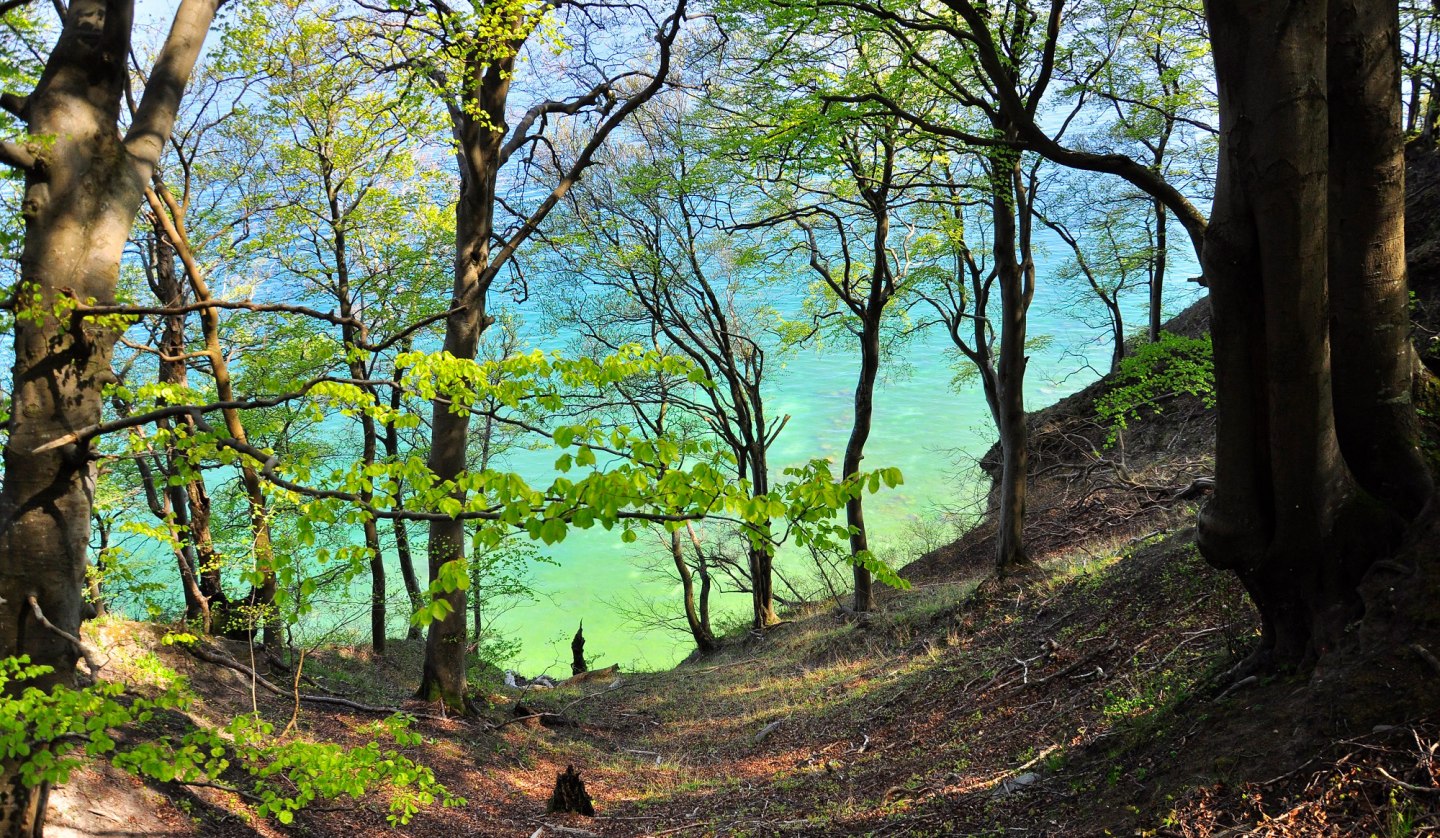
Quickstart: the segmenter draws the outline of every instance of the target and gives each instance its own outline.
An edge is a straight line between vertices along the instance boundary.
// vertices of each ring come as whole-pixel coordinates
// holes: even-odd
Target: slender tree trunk
[[[1423,122],[1421,126],[1420,141],[1422,147],[1428,150],[1434,148],[1435,142],[1434,132],[1438,121],[1440,121],[1440,76],[1432,74],[1430,78],[1429,92],[1424,113]]]
[[[877,381],[881,354],[879,312],[877,311],[863,324],[860,337],[861,349],[861,367],[853,402],[853,426],[844,454],[842,476],[847,479],[859,473],[865,445],[872,427],[874,391]],[[869,549],[861,497],[857,495],[846,503],[846,522],[852,530],[849,540],[852,558]],[[853,568],[854,586],[853,609],[858,612],[871,611],[874,606],[871,572],[861,564],[856,563]]]
[[[167,502],[158,513],[172,534],[186,608],[185,619],[199,623],[202,631],[208,634],[212,627],[212,614],[209,601],[202,590],[199,579],[194,522],[189,514],[190,496],[185,484],[172,481],[181,472],[173,442],[165,440],[165,470],[166,484],[162,489]],[[160,359],[157,368],[158,384],[182,388],[187,385],[188,364],[183,358],[186,348],[186,314],[166,314],[159,344]],[[153,289],[163,308],[179,308],[185,304],[185,295],[175,270],[175,252],[157,219],[152,237],[154,263],[152,267]],[[162,419],[158,424],[162,431],[172,431],[172,422]]]
[[[763,541],[761,546],[748,545],[747,558],[751,582],[752,604],[752,627],[761,630],[778,622],[774,604],[774,551],[771,520],[767,518],[758,525]],[[752,497],[761,497],[769,494],[768,461],[764,439],[763,413],[757,411],[753,414],[758,425],[758,435],[752,431],[747,432],[746,450],[742,454],[748,464]],[[759,402],[759,393],[752,393],[757,406]],[[694,545],[698,552],[699,548],[698,538]]]
[[[105,558],[110,545],[110,527],[97,515],[95,521],[95,528],[98,539],[95,561],[95,572],[89,579],[89,597],[94,617],[103,617],[108,611],[101,582],[105,568]]]
[[[1163,295],[1168,255],[1168,214],[1166,205],[1156,198],[1153,205],[1156,224],[1155,253],[1149,289],[1149,321],[1148,340],[1153,343],[1159,341],[1163,323]]]
[[[1126,355],[1125,346],[1125,325],[1122,310],[1117,302],[1106,297],[1103,302],[1108,308],[1112,326],[1112,358],[1110,368],[1111,373],[1116,372]]]
[[[219,558],[213,543],[211,501],[201,476],[186,483],[186,490],[189,501],[190,524],[196,556],[197,572],[200,591],[209,604],[211,615],[211,631],[224,634],[223,622],[229,601],[224,591]]]
[[[253,639],[257,622],[263,624],[265,648],[277,659],[282,638],[273,610],[276,581],[273,550],[267,505],[260,474],[250,462],[243,460],[239,464],[251,531],[254,566],[261,575],[261,584],[253,587],[243,602],[244,612],[237,615],[226,635]],[[154,189],[147,189],[145,195],[181,260],[194,293],[196,302],[207,302],[213,299],[208,283],[189,243],[184,210],[165,186],[157,183]],[[215,308],[206,308],[199,311],[206,354],[209,358],[219,401],[235,401],[235,396],[227,358],[220,340],[219,310]],[[228,408],[221,411],[228,434],[240,443],[248,443],[248,435],[237,409]]]
[[[347,219],[341,205],[338,189],[333,185],[330,159],[321,152],[319,158],[327,196],[336,278],[335,292],[341,317],[347,320],[342,327],[342,339],[349,361],[350,376],[359,382],[369,377],[364,361],[357,353],[356,345],[367,340],[368,334],[363,322],[358,325],[351,287],[346,228]],[[385,568],[377,520],[373,514],[365,512],[362,527],[365,545],[370,557],[371,583],[371,617],[372,649],[377,655],[385,652],[387,591]],[[378,430],[373,416],[363,413],[360,418],[362,434],[362,466],[367,469],[376,463],[378,448]],[[372,501],[373,491],[363,487],[358,494],[361,504],[367,507]],[[373,398],[377,397],[372,387],[365,386],[365,390]]]
[[[671,533],[671,550],[677,573],[681,582],[683,603],[687,624],[698,651],[704,656],[716,651],[717,643],[707,624],[702,618],[697,602],[693,573],[686,559],[680,532],[677,530]],[[699,552],[698,538],[694,536],[692,529],[691,538],[696,542],[695,549]]]
[[[1002,578],[1032,564],[1025,550],[1023,533],[1028,475],[1028,448],[1024,390],[1028,309],[1033,292],[1034,268],[1029,246],[1029,205],[1023,182],[1020,157],[1017,153],[1012,160],[996,162],[993,203],[996,274],[1001,293],[1000,333],[996,373],[996,419],[1002,453],[1002,469],[998,511],[996,574]]]
[[[414,564],[409,538],[408,525],[404,519],[397,517],[393,522],[397,558],[403,582],[411,607],[412,616],[420,610],[424,603]],[[384,445],[387,460],[392,463],[400,463],[400,449],[398,428],[392,423],[385,426]],[[390,398],[390,407],[397,412],[401,406],[402,394],[400,388],[392,387]],[[407,621],[407,640],[418,640],[421,636],[421,628],[412,621]],[[395,491],[395,506],[397,510],[404,510],[404,484],[399,482]],[[407,340],[401,347],[401,352],[409,352],[410,346]],[[397,381],[402,375],[398,368],[395,373]]]

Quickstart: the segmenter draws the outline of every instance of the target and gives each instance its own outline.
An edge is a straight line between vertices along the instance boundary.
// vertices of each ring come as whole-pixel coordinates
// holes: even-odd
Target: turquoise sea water
[[[956,391],[950,341],[939,328],[917,333],[886,363],[876,397],[873,430],[866,448],[865,468],[899,467],[905,484],[865,498],[872,549],[898,568],[922,553],[926,543],[915,531],[926,530],[931,548],[956,535],[955,521],[968,517],[984,487],[974,463],[994,442],[995,434],[978,383]],[[551,561],[530,566],[529,581],[539,596],[535,601],[499,605],[487,617],[493,627],[522,645],[508,665],[527,675],[569,673],[571,635],[583,619],[588,653],[600,665],[618,663],[627,670],[671,667],[692,650],[688,634],[648,626],[625,615],[646,602],[668,618],[680,616],[680,587],[663,544],[655,538],[622,545],[618,532],[576,531],[559,545],[535,547]],[[790,418],[769,456],[774,473],[816,457],[840,458],[849,435],[857,353],[843,345],[797,351],[770,378],[767,413]],[[1108,332],[1085,322],[1073,287],[1054,279],[1059,260],[1041,255],[1030,319],[1030,337],[1045,340],[1031,352],[1026,379],[1026,408],[1037,410],[1091,383],[1109,362]],[[348,638],[361,643],[368,635],[369,579],[362,576],[342,595],[319,606],[297,626],[297,639]],[[495,465],[522,473],[535,486],[548,482],[556,452],[520,450]],[[392,595],[390,636],[403,636],[407,616],[398,567],[392,554],[386,558]],[[748,595],[717,596],[713,608],[717,628],[743,620],[748,608]],[[799,585],[813,578],[808,557],[783,548],[777,564]],[[1179,312],[1202,292],[1196,285],[1173,279],[1167,287],[1167,311]],[[157,550],[144,576],[173,593],[174,565]],[[411,543],[420,572],[424,573],[424,526],[411,525]],[[1128,301],[1127,319],[1136,329],[1144,326],[1143,299],[1139,293]],[[1171,278],[1195,274],[1193,263],[1172,264]],[[923,320],[929,312],[915,309],[915,320]]]
[[[899,567],[921,553],[923,541],[915,535],[918,520],[934,534],[954,533],[954,512],[972,507],[981,484],[974,463],[996,439],[978,383],[955,392],[949,339],[941,329],[931,329],[912,338],[884,374],[877,396],[873,431],[866,448],[865,468],[900,467],[905,485],[866,498],[866,517],[873,545],[884,559]],[[542,600],[512,608],[497,618],[496,627],[522,642],[522,651],[510,664],[525,674],[569,673],[570,638],[583,618],[588,653],[602,665],[617,663],[628,669],[669,668],[692,650],[688,636],[672,631],[648,629],[627,618],[615,604],[658,600],[669,615],[679,615],[679,579],[642,570],[645,549],[662,561],[649,563],[665,569],[669,561],[659,540],[623,546],[616,533],[593,531],[574,534],[560,545],[542,549],[556,564],[535,566],[531,577]],[[857,360],[843,345],[795,353],[771,382],[767,412],[791,417],[770,455],[774,471],[816,457],[840,458],[849,434]],[[1048,260],[1041,263],[1029,334],[1049,340],[1032,352],[1026,379],[1027,408],[1046,406],[1092,382],[1108,364],[1110,350],[1103,330],[1084,324],[1071,300],[1075,289],[1056,285]],[[1167,290],[1167,310],[1180,311],[1200,294],[1197,285],[1173,280]],[[716,623],[743,618],[749,598],[736,595],[721,599]],[[515,456],[508,466],[524,473],[547,468],[554,453]],[[809,560],[782,549],[780,564],[801,579]],[[1142,300],[1136,295],[1127,314],[1136,327],[1143,326]],[[1172,265],[1172,278],[1193,275],[1193,264]]]

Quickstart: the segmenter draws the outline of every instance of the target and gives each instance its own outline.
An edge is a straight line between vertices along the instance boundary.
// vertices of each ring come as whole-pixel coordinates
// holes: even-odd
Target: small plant
[[[0,758],[18,766],[24,784],[65,783],[72,772],[91,759],[107,758],[127,772],[163,782],[200,783],[229,790],[258,803],[257,812],[288,825],[297,811],[319,799],[333,799],[345,794],[353,799],[383,789],[389,792],[391,825],[406,824],[421,807],[439,799],[447,806],[464,804],[436,780],[431,770],[374,740],[356,748],[277,737],[272,726],[256,716],[242,715],[223,728],[196,727],[177,739],[165,736],[122,747],[113,734],[118,730],[147,724],[160,712],[186,710],[194,700],[183,679],[153,659],[143,669],[159,690],[154,697],[125,696],[122,684],[107,681],[77,690],[55,685],[48,692],[27,684],[54,671],[21,658],[0,658]],[[404,717],[398,716],[376,723],[368,733],[393,741],[398,747],[415,747],[421,740]],[[221,779],[242,772],[250,782],[232,785]]]
[[[1139,420],[1143,409],[1161,413],[1160,402],[1184,394],[1199,397],[1208,409],[1215,405],[1213,347],[1209,334],[1202,338],[1188,338],[1162,331],[1159,341],[1142,345],[1122,361],[1116,373],[1116,386],[1097,400],[1096,409],[1099,418],[1111,427],[1106,444],[1113,445],[1131,420]]]

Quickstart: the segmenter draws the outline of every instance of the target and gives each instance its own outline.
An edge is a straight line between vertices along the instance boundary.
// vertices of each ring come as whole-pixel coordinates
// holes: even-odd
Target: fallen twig
[[[1236,682],[1226,689],[1212,701],[1217,702],[1224,699],[1232,693],[1244,688],[1251,686],[1259,682],[1259,677],[1256,675],[1251,675]]]
[[[1395,777],[1391,774],[1382,766],[1376,766],[1379,773],[1396,785],[1413,792],[1427,794],[1440,794],[1440,788],[1418,786],[1401,780]]]
[[[543,711],[515,716],[492,726],[492,730],[498,730],[508,725],[533,719],[544,719],[549,718],[558,719],[567,724],[579,726],[576,722],[565,717],[563,713],[570,708],[583,701],[602,695],[622,689],[626,684],[618,680],[602,690],[583,695],[563,705],[559,711]]]
[[[189,651],[198,658],[204,661],[229,668],[251,678],[254,683],[271,693],[294,701],[343,707],[362,712],[390,715],[395,714],[402,714],[414,717],[442,721],[459,721],[458,719],[436,715],[416,713],[398,708],[369,705],[342,698],[301,693],[293,693],[278,686],[267,680],[252,668],[228,656],[205,648],[198,644],[186,644]]]

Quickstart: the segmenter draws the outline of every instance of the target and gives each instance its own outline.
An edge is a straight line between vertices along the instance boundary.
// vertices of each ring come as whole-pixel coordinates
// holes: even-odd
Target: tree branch
[[[73,645],[86,662],[91,671],[92,676],[97,676],[104,665],[98,661],[99,655],[97,650],[74,635],[61,629],[48,620],[41,607],[35,595],[28,595],[27,601],[31,608],[33,616],[40,625],[69,642]]]
[[[22,145],[11,141],[0,141],[0,163],[22,171],[28,171],[35,166],[36,160],[33,154]]]
[[[182,97],[218,8],[223,0],[182,0],[156,62],[124,142],[141,182],[149,182],[174,126]]]

